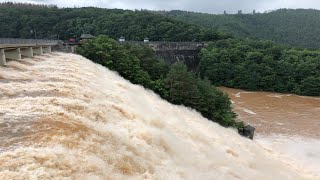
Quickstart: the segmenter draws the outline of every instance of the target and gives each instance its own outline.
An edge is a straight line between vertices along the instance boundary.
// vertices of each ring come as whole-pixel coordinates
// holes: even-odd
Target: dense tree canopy
[[[58,39],[65,40],[71,37],[79,38],[84,33],[95,35],[105,34],[115,39],[123,36],[128,40],[142,40],[146,37],[153,41],[204,41],[215,40],[225,38],[226,35],[208,28],[203,28],[170,18],[157,14],[146,11],[135,11],[115,9],[106,9],[89,7],[85,8],[66,8],[60,9],[54,6],[48,6],[24,4],[2,3],[0,6],[0,37],[31,38],[39,38]]]
[[[295,10],[291,9],[282,9],[266,13],[244,14],[234,14],[218,15],[199,13],[181,11],[159,12],[175,19],[190,23],[191,23],[233,34],[238,37],[246,38],[247,37],[274,41],[274,42],[294,47],[305,48],[311,48],[313,49],[320,48],[320,10],[304,9],[299,9]]]
[[[250,40],[228,39],[226,40],[220,40],[213,43],[207,48],[202,50],[201,55],[202,57],[199,69],[201,76],[209,78],[216,86],[225,86],[251,90],[258,90],[295,93],[297,94],[315,96],[320,96],[320,50],[299,50],[276,45],[270,41],[256,41]]]

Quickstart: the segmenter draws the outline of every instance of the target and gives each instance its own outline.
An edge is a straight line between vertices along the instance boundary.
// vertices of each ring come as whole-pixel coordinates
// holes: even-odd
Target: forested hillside
[[[203,28],[180,21],[174,20],[165,16],[145,11],[135,11],[115,9],[89,8],[64,8],[60,9],[55,6],[36,5],[28,4],[0,3],[0,37],[31,38],[39,38],[58,39],[65,40],[71,37],[79,37],[84,33],[89,33],[93,35],[105,34],[115,39],[123,36],[128,40],[142,40],[146,37],[154,41],[202,41],[217,40],[226,36],[208,28]]]
[[[165,14],[176,19],[210,28],[212,28],[233,34],[238,37],[246,37],[270,40],[274,41],[274,42],[301,48],[320,48],[320,10],[302,9],[293,10],[291,9],[281,9],[267,13],[243,14],[238,14],[216,15],[181,11],[159,12],[157,13]]]
[[[316,96],[320,96],[320,50],[299,50],[277,45],[269,41],[230,39],[225,40],[220,40],[213,43],[207,48],[203,49],[201,53],[202,58],[200,62],[199,73],[204,77],[208,77],[216,86],[225,86],[256,91],[264,91],[287,92],[303,95]]]

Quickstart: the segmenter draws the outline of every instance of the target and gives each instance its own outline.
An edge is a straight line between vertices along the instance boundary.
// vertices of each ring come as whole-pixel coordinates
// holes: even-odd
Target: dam
[[[9,60],[19,60],[26,57],[26,58],[30,58],[36,55],[41,55],[45,53],[51,53],[52,49],[51,47],[54,46],[58,46],[59,42],[60,41],[53,40],[31,39],[27,39],[5,38],[0,38],[0,66],[2,66],[6,64],[8,59]]]
[[[150,41],[146,43],[141,41],[125,41],[127,42],[121,42],[125,44],[125,43],[133,45],[144,45],[149,47],[154,51],[157,56],[163,59],[166,63],[170,65],[175,63],[176,62],[182,62],[187,65],[188,69],[195,69],[198,67],[200,60],[199,54],[202,48],[204,48],[208,46],[208,42],[170,42],[154,41]]]
[[[156,94],[137,85],[132,84],[115,73],[78,55],[54,52],[38,56],[7,62],[6,66],[0,68],[0,179],[48,179],[52,178],[91,179],[216,179],[318,179],[319,174],[290,159],[279,155],[276,150],[270,149],[257,142],[242,137],[233,129],[224,128],[204,118],[200,114],[189,108],[173,105],[163,100]]]

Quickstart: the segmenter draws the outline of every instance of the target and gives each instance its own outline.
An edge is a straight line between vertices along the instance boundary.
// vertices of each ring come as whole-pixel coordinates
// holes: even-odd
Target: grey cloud
[[[230,13],[234,13],[241,9],[244,12],[252,12],[253,8],[260,12],[282,8],[311,8],[320,9],[320,2],[313,0],[304,0],[303,2],[300,0],[89,0],[91,1],[85,0],[12,0],[15,2],[22,2],[51,4],[55,4],[61,7],[75,7],[91,6],[109,8],[136,9],[166,10],[171,10],[175,9],[191,11],[213,13],[221,13],[225,10]],[[0,0],[1,3],[8,0]]]

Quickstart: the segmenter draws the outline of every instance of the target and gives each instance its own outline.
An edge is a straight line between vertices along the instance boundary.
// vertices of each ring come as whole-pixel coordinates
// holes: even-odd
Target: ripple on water
[[[246,91],[229,88],[220,88],[229,94],[231,99],[233,102],[233,109],[239,116],[239,118],[254,125],[262,124],[262,126],[257,126],[256,131],[257,133],[266,134],[284,134],[301,136],[320,139],[320,133],[319,129],[320,125],[320,98],[314,97],[307,97],[290,94],[284,94],[265,92],[254,92],[246,93]],[[237,95],[241,93],[241,96]]]

